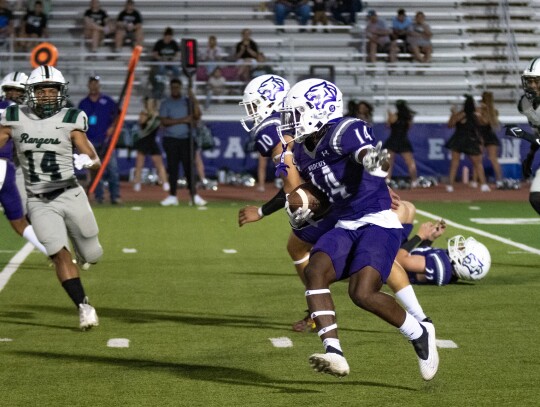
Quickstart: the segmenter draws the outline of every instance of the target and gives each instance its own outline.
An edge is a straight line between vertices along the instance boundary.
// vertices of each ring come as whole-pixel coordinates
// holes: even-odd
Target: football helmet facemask
[[[59,70],[51,66],[43,65],[33,70],[30,75],[26,83],[26,89],[27,103],[31,110],[39,117],[43,119],[52,116],[62,109],[67,104],[67,98],[68,84]],[[58,90],[55,96],[49,96],[41,94],[45,88],[54,88]]]
[[[275,112],[280,108],[286,95],[290,88],[290,86],[287,80],[277,75],[262,75],[250,81],[244,90],[243,99],[239,104],[245,108],[247,116],[241,119],[241,123],[245,130],[249,132],[261,122]]]
[[[310,135],[316,132],[332,119],[343,117],[343,99],[341,91],[331,82],[321,79],[308,79],[299,82],[291,88],[283,103],[283,107],[280,111],[281,115],[281,124],[278,128],[278,133],[283,143],[286,143],[284,135],[292,136],[295,142],[301,143]]]
[[[479,280],[485,277],[490,269],[491,261],[491,257],[489,251],[486,246],[472,237],[466,239],[460,234],[449,239],[448,244],[448,254],[453,264],[455,273],[458,278],[465,280]]]
[[[529,63],[527,67],[523,72],[521,78],[522,82],[522,86],[526,96],[532,103],[540,101],[540,58],[535,58]]]
[[[24,102],[25,94],[25,85],[28,77],[25,73],[16,71],[10,73],[4,77],[0,83],[1,92],[0,93],[1,97],[12,101],[18,104],[22,104]]]

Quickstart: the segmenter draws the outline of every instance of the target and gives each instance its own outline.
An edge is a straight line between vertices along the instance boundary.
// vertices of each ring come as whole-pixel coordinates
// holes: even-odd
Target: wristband
[[[260,218],[262,218],[266,215],[264,215],[261,207],[259,207],[257,211]]]

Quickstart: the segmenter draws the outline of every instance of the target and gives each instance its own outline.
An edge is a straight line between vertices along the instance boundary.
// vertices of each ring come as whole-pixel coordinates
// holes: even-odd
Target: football
[[[289,204],[290,211],[294,213],[298,208],[309,209],[313,212],[314,218],[318,218],[324,215],[329,209],[331,205],[326,195],[312,183],[307,182],[297,187],[288,195],[287,200]]]

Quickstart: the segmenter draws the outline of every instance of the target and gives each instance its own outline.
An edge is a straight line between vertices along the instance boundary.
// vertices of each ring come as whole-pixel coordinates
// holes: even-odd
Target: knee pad
[[[531,192],[529,196],[529,201],[534,210],[540,215],[540,192]]]
[[[79,253],[82,257],[85,263],[86,262],[87,262],[91,264],[96,264],[102,256],[103,255],[103,251],[102,247],[98,242],[95,243],[90,246],[85,245],[81,250],[81,253]]]

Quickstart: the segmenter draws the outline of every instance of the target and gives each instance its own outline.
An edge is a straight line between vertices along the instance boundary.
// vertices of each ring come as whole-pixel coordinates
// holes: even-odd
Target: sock
[[[406,318],[403,324],[399,329],[402,334],[410,340],[414,340],[419,338],[423,334],[423,330],[420,324],[413,316],[406,312]]]
[[[40,251],[47,256],[48,256],[47,252],[45,248],[39,241],[31,225],[29,225],[24,229],[23,233],[23,237],[31,243]]]
[[[409,285],[395,293],[396,297],[405,308],[407,312],[414,316],[416,320],[420,322],[424,320],[426,316],[421,306],[418,301],[413,288],[411,285]]]
[[[323,340],[323,346],[325,347],[326,353],[336,353],[342,356],[343,356],[343,353],[341,348],[339,339],[335,338],[328,338]]]
[[[77,308],[79,307],[79,304],[83,303],[86,297],[80,278],[72,278],[62,282],[63,287]]]

